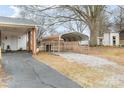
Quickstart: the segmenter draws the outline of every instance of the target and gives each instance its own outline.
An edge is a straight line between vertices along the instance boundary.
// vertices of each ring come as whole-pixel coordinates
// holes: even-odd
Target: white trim
[[[6,25],[10,26],[8,25],[18,26],[22,26],[27,27],[25,26],[34,27],[32,28],[36,27],[36,25],[24,24],[11,23],[6,23],[0,22],[0,25],[3,25],[8,26]]]

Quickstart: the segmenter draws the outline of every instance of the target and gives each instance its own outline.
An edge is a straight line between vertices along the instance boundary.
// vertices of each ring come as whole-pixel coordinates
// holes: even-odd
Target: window
[[[5,38],[7,41],[7,36]]]
[[[103,43],[103,39],[100,38],[99,41],[99,45],[102,45]]]
[[[115,47],[116,43],[116,36],[113,36],[113,44]]]

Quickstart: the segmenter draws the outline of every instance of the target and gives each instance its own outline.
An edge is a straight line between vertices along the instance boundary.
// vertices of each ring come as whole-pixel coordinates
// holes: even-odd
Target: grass
[[[2,67],[0,67],[0,88],[3,88],[7,86],[6,82],[5,84],[6,78],[5,73]]]
[[[59,72],[63,74],[69,78],[73,80],[83,87],[124,87],[124,78],[123,80],[124,74],[124,48],[119,48],[101,47],[91,47],[88,55],[91,55],[104,58],[114,62],[117,63],[117,66],[115,67],[107,65],[99,68],[100,67],[90,67],[85,64],[81,64],[71,61],[73,60],[68,60],[63,58],[59,56],[48,53],[44,53],[42,52],[35,56],[34,57],[39,60],[39,61],[44,63],[55,69]]]
[[[117,63],[118,64],[123,65],[124,67],[124,48],[116,48],[102,47],[97,48],[99,47],[96,48],[95,46],[94,48],[90,48],[89,54],[92,55],[102,57]]]
[[[59,72],[63,74],[69,78],[73,80],[79,84],[83,87],[110,87],[124,86],[124,85],[122,82],[120,85],[120,83],[116,86],[116,84],[114,83],[107,83],[106,80],[113,75],[114,75],[120,71],[121,70],[114,69],[114,68],[109,66],[105,66],[102,68],[89,67],[85,64],[79,64],[75,62],[70,61],[72,60],[67,60],[59,56],[53,55],[48,53],[44,53],[40,52],[42,53],[37,54],[39,55],[33,56],[37,59],[41,62],[42,62],[50,66],[55,69]]]

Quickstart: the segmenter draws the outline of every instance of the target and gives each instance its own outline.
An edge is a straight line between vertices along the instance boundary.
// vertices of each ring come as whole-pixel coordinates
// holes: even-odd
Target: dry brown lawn
[[[112,61],[124,66],[124,48],[118,48],[114,47],[116,48],[112,47],[93,47],[95,48],[90,48],[89,53],[91,55],[98,56],[104,58],[105,58]]]
[[[110,77],[116,75],[116,73],[122,74],[120,73],[124,71],[123,69],[121,69],[122,71],[116,69],[110,66],[106,66],[102,68],[99,68],[89,67],[85,64],[81,64],[74,62],[70,61],[72,60],[67,60],[59,56],[48,53],[46,53],[40,52],[42,53],[38,53],[40,54],[33,56],[37,59],[41,62],[42,62],[50,66],[55,69],[59,72],[65,75],[69,78],[73,80],[79,84],[83,87],[124,87],[124,83],[123,83],[124,81],[123,80],[121,84],[117,82],[112,80],[109,84],[108,82],[109,78],[112,78]],[[96,49],[98,48],[95,48],[90,51],[91,56],[92,55],[96,55],[97,56],[109,58],[111,61],[113,57],[117,56],[117,58],[121,58],[122,55],[123,57],[123,52],[122,50],[124,49],[120,49],[116,50],[117,49],[113,49],[112,54],[110,49],[104,49],[99,48],[97,52]],[[123,64],[122,60],[118,60],[117,63],[122,64]],[[116,58],[113,60],[117,60]],[[119,52],[119,54],[118,55],[118,50]]]
[[[0,88],[2,88],[7,87],[6,80],[7,78],[5,77],[7,77],[3,69],[4,68],[0,68]]]
[[[101,80],[102,76],[102,74],[96,70],[92,68],[89,68],[82,64],[72,63],[74,62],[69,62],[65,59],[60,57],[60,56],[53,55],[48,53],[41,53],[37,55],[36,54],[35,58],[48,65],[55,69],[61,73],[67,76],[72,79],[78,83],[82,86],[84,87],[85,84],[85,87],[93,86],[91,84],[95,83],[97,79],[98,82],[98,79]],[[94,78],[93,76],[91,81],[91,77],[90,74],[87,73],[91,73],[94,74]],[[100,74],[99,77],[100,78],[95,79],[97,78],[95,77],[98,77],[98,73]],[[78,78],[81,77],[83,78]]]

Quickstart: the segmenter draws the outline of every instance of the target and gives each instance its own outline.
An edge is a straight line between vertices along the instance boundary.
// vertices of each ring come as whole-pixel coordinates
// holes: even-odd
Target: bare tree
[[[103,13],[105,9],[105,6],[99,5],[91,5],[81,6],[77,5],[73,6],[68,5],[64,6],[60,6],[69,11],[69,16],[62,15],[62,16],[59,15],[59,17],[62,17],[68,19],[73,20],[77,20],[82,22],[86,24],[88,27],[90,31],[90,45],[93,46],[97,45],[97,39],[98,33],[101,28],[99,30],[99,21],[101,21],[99,15],[100,17]]]
[[[53,23],[50,21],[54,20],[52,18],[48,18],[47,14],[48,15],[50,11],[50,10],[54,9],[54,6],[46,6],[32,5],[25,5],[27,6],[23,5],[18,5],[14,7],[20,8],[19,9],[20,11],[19,16],[16,17],[19,17],[24,18],[32,20],[37,23],[38,29],[36,37],[37,35],[37,41],[39,41],[45,33],[46,31],[49,32],[55,31],[55,29],[54,25],[52,26],[50,26],[50,22]]]
[[[64,24],[66,25],[62,25],[67,29],[67,31],[71,32],[70,31],[76,32],[74,31],[78,32],[83,33],[84,31],[87,27],[88,26],[84,23],[80,21],[70,21],[66,23]]]
[[[90,45],[93,46],[97,45],[97,37],[99,33],[100,30],[101,32],[101,27],[103,26],[105,27],[103,20],[101,20],[103,13],[104,15],[105,9],[107,7],[100,5],[85,5],[87,6],[81,5],[65,5],[63,6],[19,6],[20,8],[24,10],[21,13],[22,17],[26,16],[26,18],[34,18],[35,21],[39,23],[45,30],[43,31],[45,31],[47,27],[47,31],[48,30],[52,28],[56,28],[56,26],[63,26],[63,25],[71,23],[71,24],[65,27],[71,29],[69,30],[73,30],[77,31],[82,32],[86,26],[89,28],[90,32]],[[42,20],[46,20],[44,22],[44,24]]]
[[[114,14],[113,12],[114,17],[115,29],[118,31],[122,31],[120,30],[124,29],[124,6],[116,6],[118,7],[114,9]]]
[[[112,25],[111,16],[113,14],[102,12],[103,13],[99,16],[98,27],[97,27],[99,31],[98,32],[98,36],[101,36],[99,37],[104,36],[102,35],[106,32],[110,32],[111,30],[111,26],[112,28],[111,23]]]

